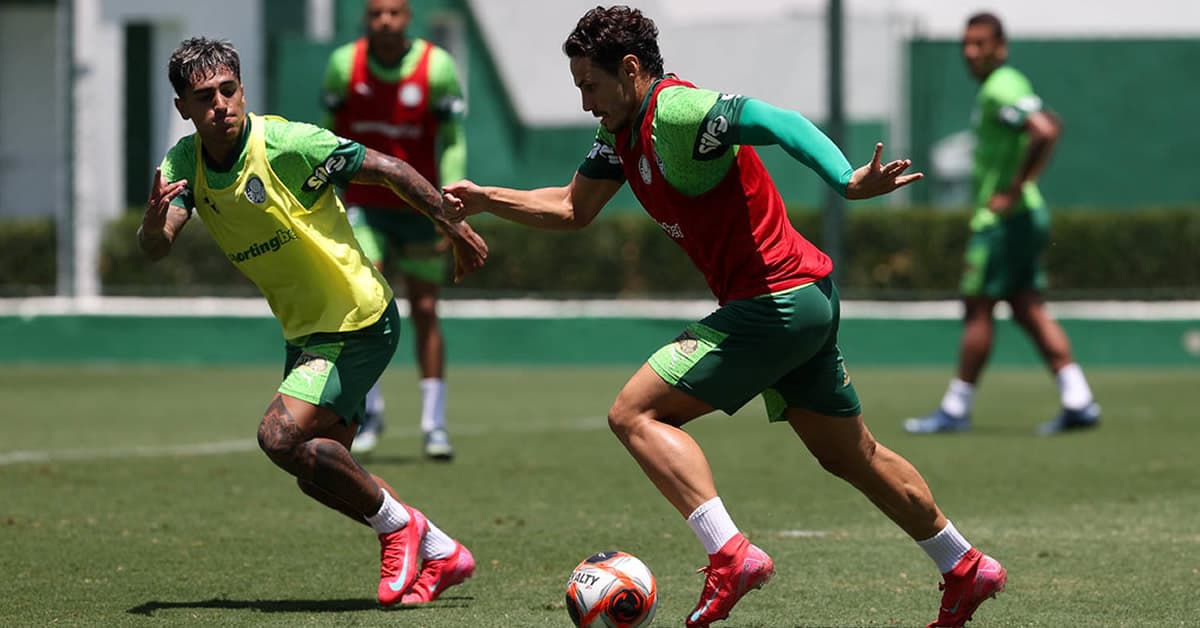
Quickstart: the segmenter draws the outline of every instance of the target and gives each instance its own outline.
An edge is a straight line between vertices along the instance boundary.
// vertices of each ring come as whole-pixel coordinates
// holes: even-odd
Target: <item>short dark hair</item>
[[[969,17],[967,21],[967,27],[982,25],[986,25],[991,27],[996,38],[1000,41],[1006,41],[1006,36],[1003,25],[998,16],[990,12],[980,12]]]
[[[658,29],[652,20],[642,14],[640,10],[619,5],[607,8],[600,6],[590,10],[581,18],[563,45],[562,50],[569,58],[586,58],[610,73],[616,74],[625,55],[632,54],[638,58],[642,67],[654,76],[661,76],[663,72],[663,61],[657,41]]]
[[[185,90],[195,82],[212,76],[222,69],[226,69],[232,72],[240,83],[240,58],[234,46],[228,40],[216,40],[203,37],[194,37],[183,41],[170,57],[168,71],[169,79],[177,95],[182,97]]]

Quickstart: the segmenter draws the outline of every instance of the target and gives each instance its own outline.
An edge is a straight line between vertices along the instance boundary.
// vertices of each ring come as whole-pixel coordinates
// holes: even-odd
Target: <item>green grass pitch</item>
[[[446,466],[419,457],[416,384],[411,368],[396,367],[385,376],[390,426],[367,468],[388,479],[402,496],[471,548],[479,561],[476,577],[425,608],[382,610],[374,602],[379,549],[374,534],[305,498],[254,446],[255,427],[280,374],[273,368],[0,367],[5,396],[0,451],[0,626],[306,626],[513,627],[570,626],[563,602],[564,583],[577,562],[595,551],[619,548],[641,557],[657,575],[660,597],[656,626],[679,626],[698,596],[704,555],[691,533],[608,431],[603,414],[632,368],[457,368],[452,370],[448,416],[460,458]],[[1003,561],[1011,573],[1007,592],[983,605],[970,626],[1195,626],[1200,620],[1200,422],[1199,371],[1096,369],[1087,372],[1104,410],[1104,426],[1095,432],[1049,438],[1034,437],[1034,426],[1054,414],[1057,396],[1051,378],[1042,371],[1012,369],[989,372],[978,396],[973,433],[928,437],[903,435],[900,420],[932,409],[947,383],[947,369],[852,369],[874,434],[921,469],[943,509],[972,542]],[[767,425],[758,401],[731,419],[720,414],[699,419],[690,429],[709,455],[721,494],[739,526],[775,558],[779,574],[767,587],[746,597],[723,627],[920,626],[935,617],[939,576],[922,552],[851,487],[823,472],[785,425]]]

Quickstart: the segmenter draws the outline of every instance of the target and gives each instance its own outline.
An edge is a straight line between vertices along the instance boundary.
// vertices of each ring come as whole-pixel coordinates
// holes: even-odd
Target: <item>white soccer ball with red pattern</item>
[[[583,628],[636,628],[649,625],[654,617],[657,604],[656,582],[652,573],[642,561],[628,553],[617,551],[596,553],[581,562],[572,573],[566,589],[566,606],[574,625]]]

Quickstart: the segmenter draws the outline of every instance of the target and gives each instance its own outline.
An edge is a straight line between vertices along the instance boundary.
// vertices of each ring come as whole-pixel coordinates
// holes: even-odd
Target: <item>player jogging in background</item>
[[[169,77],[177,96],[175,106],[180,115],[194,124],[196,132],[181,139],[166,155],[156,175],[138,236],[140,246],[152,261],[166,256],[194,211],[231,262],[260,288],[281,325],[285,341],[283,380],[266,409],[258,430],[259,446],[275,464],[297,478],[300,489],[312,499],[376,530],[382,550],[378,597],[381,604],[423,603],[474,573],[474,561],[469,551],[413,508],[400,502],[391,486],[359,465],[348,450],[365,412],[364,397],[388,365],[396,349],[401,324],[390,288],[359,247],[333,185],[354,182],[384,185],[405,198],[448,235],[456,258],[456,278],[482,267],[488,250],[482,239],[465,224],[447,221],[449,205],[440,192],[406,163],[312,125],[287,122],[281,118],[247,114],[237,51],[228,42],[196,38],[184,41],[169,59]]]
[[[855,170],[836,146],[803,116],[752,98],[702,89],[663,71],[655,24],[638,10],[617,6],[587,11],[563,45],[584,109],[600,119],[595,143],[567,186],[526,191],[457,182],[445,190],[463,201],[464,215],[487,212],[525,225],[550,229],[585,228],[626,182],[667,236],[684,250],[706,278],[721,307],[657,350],[623,387],[608,413],[609,426],[656,487],[687,521],[709,558],[701,594],[685,625],[698,628],[726,618],[745,593],[766,583],[775,570],[771,557],[741,534],[716,491],[711,469],[698,443],[681,427],[717,409],[732,414],[761,393],[771,422],[786,422],[825,468],[852,484],[919,544],[944,576],[945,593],[935,626],[962,626],[984,599],[1002,589],[1007,575],[998,562],[973,548],[940,511],[923,479],[908,461],[877,442],[863,422],[859,401],[838,346],[839,302],[830,260],[790,225],[783,202],[753,145],[778,145],[849,199],[883,195],[922,177],[904,173],[911,164],[907,159],[880,164],[881,144],[870,163]]]
[[[1051,434],[1098,426],[1101,413],[1080,366],[1074,360],[1068,336],[1046,308],[1042,295],[1046,285],[1040,259],[1048,242],[1048,210],[1035,182],[1046,165],[1061,131],[1061,122],[1044,105],[1023,73],[1006,64],[1008,49],[1003,26],[995,14],[981,13],[968,18],[963,39],[963,54],[969,70],[980,83],[973,123],[976,141],[973,172],[976,211],[971,221],[972,234],[965,255],[965,268],[961,285],[965,315],[956,377],[952,379],[939,407],[928,416],[906,420],[903,427],[911,433],[967,431],[977,385],[989,357],[994,339],[994,305],[1007,300],[1017,325],[1034,341],[1042,358],[1057,380],[1061,404],[1059,415],[1038,427],[1039,434]]]
[[[338,48],[329,59],[323,86],[323,100],[329,112],[324,125],[340,135],[410,163],[420,174],[434,183],[459,180],[465,176],[466,140],[461,121],[465,106],[454,63],[448,52],[425,40],[406,36],[411,14],[408,0],[368,0],[365,5],[366,36]],[[364,251],[382,273],[394,268],[403,279],[415,336],[415,353],[420,376],[421,411],[420,420],[425,456],[446,462],[455,455],[446,427],[445,347],[437,312],[439,286],[446,273],[443,239],[433,224],[398,195],[383,187],[351,183],[344,196],[355,233]],[[383,429],[384,400],[378,382],[367,396],[367,417],[353,444],[354,453],[372,452]]]

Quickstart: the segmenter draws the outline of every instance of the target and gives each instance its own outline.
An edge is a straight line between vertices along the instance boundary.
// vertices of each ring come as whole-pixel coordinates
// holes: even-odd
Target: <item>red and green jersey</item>
[[[585,177],[626,180],[645,209],[686,253],[705,276],[711,290],[721,303],[776,292],[824,278],[832,271],[832,261],[792,227],[777,189],[752,146],[736,144],[738,120],[745,97],[704,90],[670,76],[657,82],[647,96],[637,123],[613,136],[601,127],[592,150],[579,169]]]
[[[383,66],[369,54],[367,40],[363,38],[338,49],[331,57],[325,78],[324,98],[331,115],[326,124],[338,134],[408,162],[423,176],[436,184],[441,180],[456,180],[464,177],[465,143],[457,124],[465,109],[453,62],[445,51],[424,40],[416,39],[396,66]],[[387,188],[367,185],[351,185],[345,192],[346,203],[370,207],[407,207],[406,203]],[[444,150],[440,166],[438,157],[439,143]]]
[[[972,123],[976,141],[974,156],[973,173],[976,213],[972,223],[977,229],[995,221],[995,215],[987,209],[990,196],[1011,184],[1021,166],[1029,141],[1025,126],[1029,115],[1042,110],[1043,104],[1024,74],[1005,64],[993,71],[982,83],[978,93]],[[1027,182],[1012,212],[1044,207],[1044,202],[1036,183]]]

